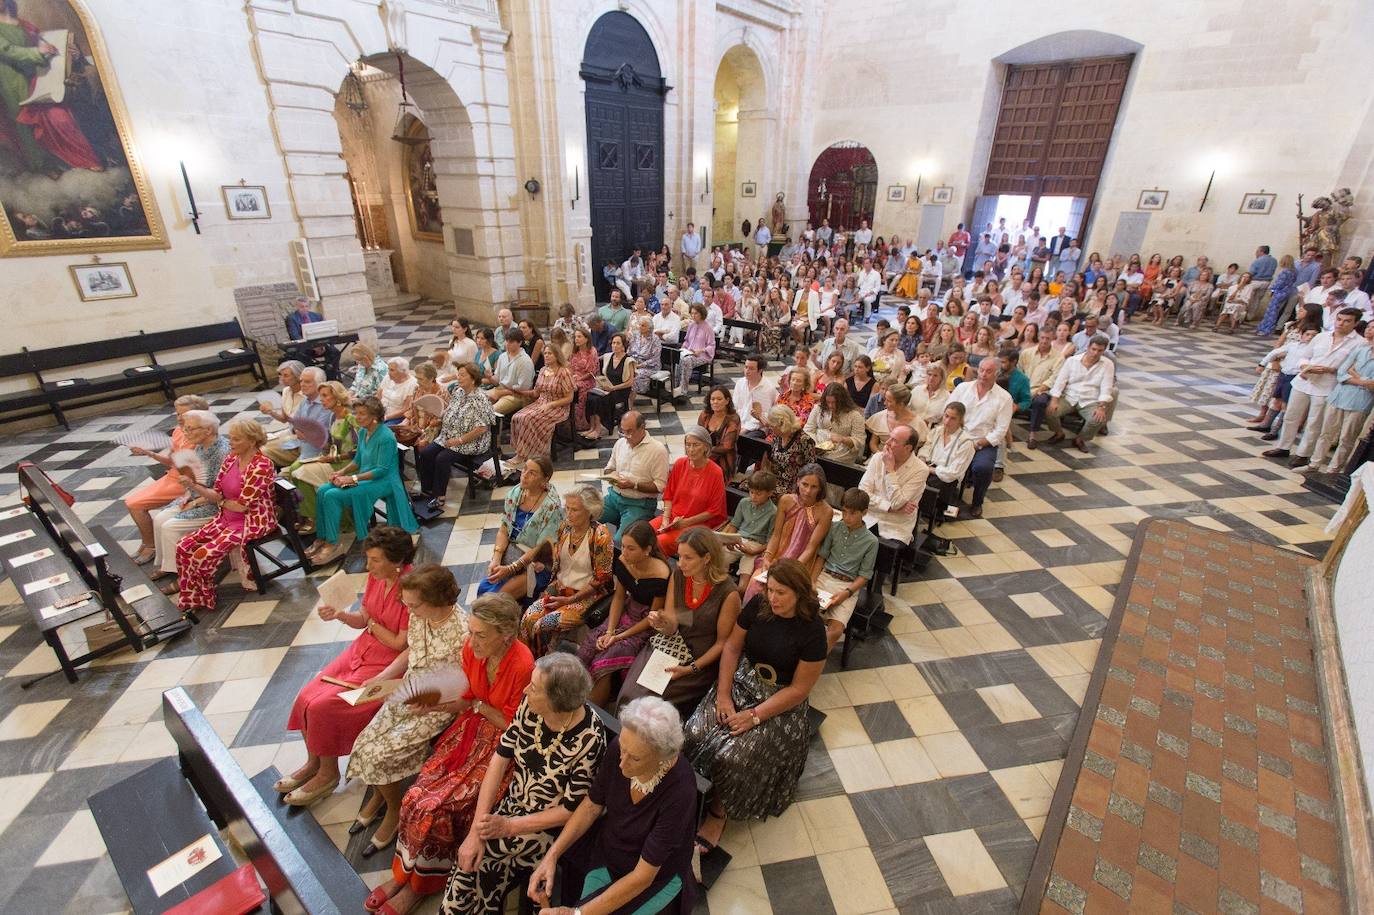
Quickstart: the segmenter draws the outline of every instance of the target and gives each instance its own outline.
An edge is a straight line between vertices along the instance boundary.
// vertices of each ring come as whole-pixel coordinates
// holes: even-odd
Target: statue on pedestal
[[[1341,228],[1350,219],[1354,202],[1353,195],[1349,188],[1340,188],[1333,191],[1330,196],[1320,196],[1313,201],[1313,213],[1304,217],[1300,216],[1300,250],[1315,248],[1321,253],[1325,264],[1332,265],[1337,262],[1337,255],[1341,247]]]
[[[770,210],[769,219],[771,233],[775,236],[783,236],[786,223],[784,200],[785,202],[785,193],[780,192],[775,196],[775,201]]]

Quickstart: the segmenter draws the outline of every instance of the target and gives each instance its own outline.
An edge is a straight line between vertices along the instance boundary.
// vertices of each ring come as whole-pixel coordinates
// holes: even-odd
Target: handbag
[[[51,478],[44,470],[35,463],[30,461],[20,461],[17,466],[17,470],[21,471],[27,468],[31,469],[41,475],[60,498],[64,500],[69,507],[73,505],[76,500],[74,496]],[[25,505],[30,505],[30,500],[26,494],[22,499]]]
[[[672,657],[684,666],[690,665],[694,658],[693,653],[680,632],[676,631],[670,634],[655,632],[649,641],[650,648],[660,650]]]

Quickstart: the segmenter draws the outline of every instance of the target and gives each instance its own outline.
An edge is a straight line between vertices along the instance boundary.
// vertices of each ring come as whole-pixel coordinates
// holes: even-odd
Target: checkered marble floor
[[[1296,474],[1257,455],[1263,445],[1241,425],[1263,340],[1131,325],[1124,334],[1119,359],[1122,400],[1108,435],[1087,455],[1054,447],[1012,450],[1006,479],[989,493],[984,519],[943,525],[959,553],[932,561],[924,576],[886,599],[894,619],[888,635],[856,645],[847,671],[833,657],[811,700],[828,715],[810,751],[798,802],[777,820],[730,824],[722,843],[734,858],[699,909],[713,913],[1010,912],[1020,895],[1138,520],[1159,515],[1318,554],[1333,506],[1303,488]],[[249,775],[271,765],[289,771],[303,758],[302,742],[282,728],[298,687],[336,653],[353,632],[312,617],[316,583],[296,573],[247,598],[226,583],[219,611],[178,643],[102,661],[73,686],[54,676],[21,693],[19,680],[57,667],[7,579],[0,582],[0,771],[0,911],[101,913],[122,910],[124,897],[85,802],[87,797],[174,750],[158,710],[161,690],[180,684],[202,706]],[[119,431],[170,426],[166,410],[140,409],[86,420],[74,429],[17,435],[0,442],[0,506],[16,501],[15,461],[35,459],[78,496],[77,511],[132,547],[138,538],[119,501],[149,470],[108,439]],[[446,516],[421,532],[421,561],[442,561],[472,588],[494,539],[503,491],[469,497],[456,481]],[[381,316],[383,353],[418,355],[444,344],[447,309],[423,303]],[[360,786],[348,785],[314,812],[372,884],[384,879],[385,861],[357,856],[365,834],[350,839],[345,829],[360,801]],[[555,481],[565,486],[604,463],[611,442],[561,456]],[[680,413],[667,406],[649,425],[680,455],[682,425],[700,409],[701,397]],[[254,396],[239,388],[212,398],[222,420],[253,406]]]

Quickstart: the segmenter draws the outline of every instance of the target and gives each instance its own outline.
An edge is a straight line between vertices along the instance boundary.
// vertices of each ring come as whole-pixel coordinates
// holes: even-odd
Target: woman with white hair
[[[387,376],[380,384],[377,395],[383,406],[385,414],[383,420],[387,425],[396,426],[404,421],[418,386],[418,378],[411,372],[408,360],[403,357],[393,357],[387,361]]]
[[[209,522],[217,514],[217,508],[203,497],[190,495],[178,487],[183,496],[151,517],[155,550],[154,562],[158,570],[152,577],[153,581],[175,575],[175,547],[180,538]],[[190,409],[180,417],[181,430],[186,444],[196,455],[204,466],[207,480],[215,479],[229,450],[228,440],[220,434],[220,424],[214,414],[205,409]]]
[[[280,408],[275,407],[270,401],[260,401],[258,410],[273,419],[283,423],[296,412],[305,399],[301,391],[301,381],[306,366],[298,360],[288,359],[277,363],[277,380],[281,387],[281,401]],[[286,434],[284,429],[280,434]]]
[[[356,366],[356,374],[349,390],[350,395],[354,400],[375,396],[388,375],[388,363],[378,355],[373,347],[360,341],[352,346],[350,354]]]
[[[480,915],[501,911],[510,882],[520,873],[531,871],[551,846],[555,832],[569,820],[586,795],[605,755],[608,739],[599,715],[587,704],[590,676],[571,655],[559,652],[538,659],[523,702],[499,742],[489,764],[477,798],[472,824],[458,852],[457,864],[450,874],[441,909],[447,915]]]
[[[544,594],[529,607],[521,621],[521,635],[531,647],[536,657],[546,653],[555,635],[579,628],[586,612],[611,591],[613,582],[612,569],[614,554],[613,535],[609,526],[599,521],[603,511],[603,500],[599,489],[587,485],[564,494],[564,516],[553,545],[546,540],[531,553],[538,561],[548,561],[551,552],[552,574]]]
[[[155,559],[156,543],[152,512],[165,507],[177,500],[184,492],[178,481],[179,472],[172,462],[171,454],[189,448],[183,425],[185,415],[191,410],[208,410],[209,403],[199,395],[182,395],[173,402],[178,424],[172,429],[170,446],[163,453],[154,453],[137,446],[130,446],[131,455],[150,458],[168,469],[158,480],[144,482],[125,499],[125,504],[141,535],[141,544],[133,559],[140,564],[145,564]]]
[[[545,906],[544,915],[574,915],[579,905],[588,913],[657,913],[674,904],[675,911],[691,912],[696,894],[696,881],[691,872],[696,815],[696,778],[691,766],[681,752],[683,741],[681,718],[671,704],[651,695],[631,702],[620,712],[621,734],[613,741],[588,794],[535,869],[529,883],[529,895]],[[547,908],[560,859],[563,863],[563,907]]]

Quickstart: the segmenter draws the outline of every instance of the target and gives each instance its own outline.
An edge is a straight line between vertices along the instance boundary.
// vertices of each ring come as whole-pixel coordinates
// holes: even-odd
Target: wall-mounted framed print
[[[121,262],[97,263],[68,266],[82,301],[101,301],[115,299],[136,297],[137,293],[126,263]]]
[[[228,218],[232,220],[253,219],[270,219],[271,215],[267,192],[265,186],[239,185],[221,187]]]
[[[1168,195],[1168,191],[1155,188],[1140,191],[1137,204],[1137,210],[1157,211],[1163,209]]]
[[[906,199],[906,185],[892,185],[887,187],[887,194],[886,199],[890,202],[904,202]]]
[[[1238,213],[1246,215],[1267,215],[1272,211],[1277,195],[1273,193],[1260,192],[1244,194]]]
[[[932,190],[931,199],[931,204],[949,204],[953,201],[954,190],[952,186],[937,186]]]
[[[740,193],[742,198],[753,198],[757,196],[757,186],[755,182],[750,181],[741,183],[741,189]]]

